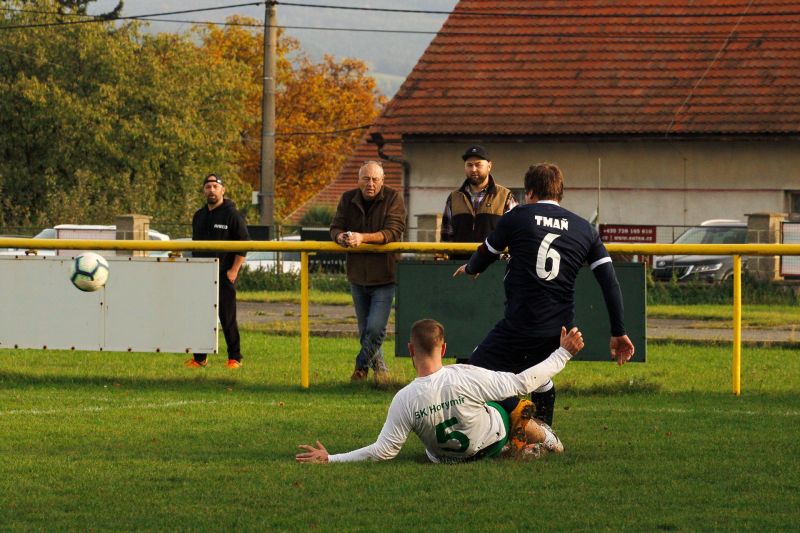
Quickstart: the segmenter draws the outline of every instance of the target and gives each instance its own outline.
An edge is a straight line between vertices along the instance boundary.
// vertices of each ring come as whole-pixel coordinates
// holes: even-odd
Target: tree
[[[117,213],[138,212],[169,221],[186,221],[200,202],[199,184],[203,175],[213,170],[228,177],[228,190],[234,198],[249,201],[249,188],[239,182],[236,155],[231,148],[238,140],[245,115],[246,71],[241,64],[215,62],[187,36],[163,35],[152,37],[141,34],[138,23],[118,27],[109,22],[85,24],[0,31],[0,187],[0,223],[7,225],[46,225],[71,222],[109,223]],[[6,13],[5,25],[29,24],[54,19],[28,11]],[[55,0],[38,0],[37,11],[52,12],[59,8]]]
[[[65,14],[87,15],[88,5],[98,0],[57,0],[58,13]],[[119,17],[124,6],[124,0],[119,0],[117,4],[111,11],[98,15],[101,19],[111,20]],[[40,4],[39,0],[25,0],[21,4]]]
[[[277,55],[276,94],[276,220],[282,220],[335,178],[348,154],[353,150],[364,131],[357,127],[372,124],[385,100],[377,91],[374,80],[367,75],[367,67],[362,61],[351,59],[336,60],[328,55],[319,63],[312,62],[300,49],[298,42],[279,32]],[[196,28],[209,55],[223,61],[234,61],[245,65],[250,72],[247,105],[248,118],[242,129],[242,139],[238,146],[239,158],[238,165],[242,172],[242,179],[256,188],[260,188],[261,105],[263,67],[263,33],[237,25],[230,25],[223,28],[211,26]],[[238,24],[256,24],[255,20],[232,16],[227,22]]]

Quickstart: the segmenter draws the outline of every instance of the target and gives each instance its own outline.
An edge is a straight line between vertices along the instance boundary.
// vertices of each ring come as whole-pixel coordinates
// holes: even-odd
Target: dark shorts
[[[509,327],[505,321],[501,319],[472,353],[469,360],[470,364],[492,370],[519,373],[543,361],[560,346],[560,335],[541,337],[522,336]]]

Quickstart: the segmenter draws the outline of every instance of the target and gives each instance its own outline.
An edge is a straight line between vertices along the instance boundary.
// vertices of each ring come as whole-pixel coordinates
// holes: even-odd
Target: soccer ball
[[[109,274],[109,265],[105,258],[93,252],[86,252],[75,257],[73,261],[70,275],[70,279],[73,285],[80,290],[86,292],[91,292],[96,291],[103,287],[107,281]]]

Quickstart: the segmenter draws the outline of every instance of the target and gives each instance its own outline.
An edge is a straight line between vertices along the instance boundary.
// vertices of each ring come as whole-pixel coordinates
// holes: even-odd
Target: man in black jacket
[[[237,241],[250,240],[245,222],[232,200],[224,199],[225,188],[222,179],[210,173],[203,181],[203,193],[208,204],[194,213],[192,224],[192,240]],[[219,316],[227,346],[228,355],[227,368],[239,368],[241,364],[240,338],[236,316],[236,294],[235,283],[240,269],[245,260],[246,252],[217,252],[195,251],[192,257],[219,257]],[[190,368],[199,368],[207,366],[207,354],[195,353],[194,358],[186,361],[186,366]]]

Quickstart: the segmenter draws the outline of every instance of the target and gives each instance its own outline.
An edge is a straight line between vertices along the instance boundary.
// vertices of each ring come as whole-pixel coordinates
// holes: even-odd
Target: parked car
[[[278,254],[280,254],[280,260],[281,272],[299,272],[301,269],[300,252],[294,251],[287,252],[265,251],[251,251],[247,253],[245,264],[250,270],[276,270],[278,263]],[[299,235],[289,235],[281,238],[280,241],[291,241],[296,242],[301,240]]]
[[[674,256],[654,256],[653,261],[652,275],[655,280],[662,281],[668,281],[674,278],[680,281],[705,281],[710,282],[723,281],[731,278],[733,271],[733,256],[685,255],[676,255]],[[675,244],[736,244],[745,243],[747,239],[747,224],[737,220],[716,219],[704,221],[700,226],[689,228],[674,241]]]
[[[62,224],[51,228],[45,228],[31,238],[36,239],[46,239],[69,238],[90,239],[105,238],[110,233],[116,234],[116,225],[92,225]],[[148,235],[148,240],[159,240],[161,241],[170,240],[169,236],[154,229],[150,229]],[[25,255],[27,249],[4,249],[0,251],[0,255]],[[45,256],[56,255],[57,251],[53,249],[36,250],[37,255]],[[153,251],[148,254],[154,257],[168,255],[167,251]],[[103,251],[104,255],[113,254],[113,251]],[[64,253],[72,253],[75,251],[64,251]]]

